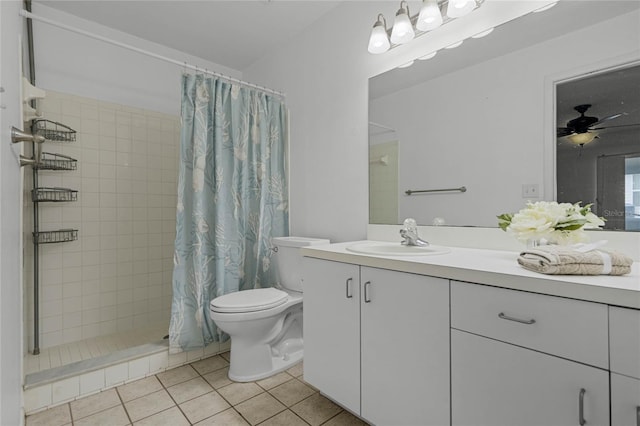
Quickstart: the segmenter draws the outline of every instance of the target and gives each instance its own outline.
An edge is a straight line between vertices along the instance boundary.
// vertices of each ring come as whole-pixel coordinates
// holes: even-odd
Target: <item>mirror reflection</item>
[[[557,201],[572,202],[577,199],[593,205],[594,213],[606,219],[604,229],[616,230],[640,231],[640,64],[616,69],[561,83],[556,86],[557,124],[556,174],[557,184]]]
[[[414,217],[421,225],[442,224],[457,226],[497,226],[495,215],[520,210],[528,200],[554,199],[556,193],[544,193],[545,171],[555,169],[544,164],[545,150],[554,150],[557,141],[558,177],[558,200],[598,204],[619,215],[619,210],[635,211],[634,191],[622,190],[623,197],[632,198],[631,207],[604,197],[619,192],[623,186],[608,184],[597,194],[578,187],[585,180],[594,188],[593,178],[587,178],[575,162],[588,157],[587,150],[603,142],[606,134],[619,140],[624,128],[602,130],[590,144],[579,145],[567,142],[569,134],[556,138],[556,123],[545,123],[545,114],[553,107],[554,97],[545,93],[545,83],[555,75],[576,71],[568,85],[596,72],[604,76],[602,63],[638,52],[638,2],[612,1],[607,3],[561,2],[550,11],[527,15],[497,28],[486,38],[466,40],[460,48],[439,51],[433,59],[415,62],[410,68],[394,69],[369,80],[369,107],[370,223],[399,224],[406,217]],[[638,112],[625,98],[625,108],[603,110],[594,106],[605,102],[591,98],[589,87],[566,86],[571,98],[563,99],[563,84],[558,84],[557,127],[567,127],[568,122],[580,116],[574,106],[592,104],[584,115],[603,119],[618,113],[624,114],[600,124],[624,124]],[[624,146],[638,145],[638,127],[631,127]],[[634,159],[624,160],[630,169],[620,179],[634,181]],[[610,229],[633,229],[609,218]],[[608,160],[596,160],[597,166],[608,170]],[[436,190],[407,195],[407,191]],[[615,81],[620,75],[614,72],[608,78]],[[561,182],[571,182],[570,187],[560,186]],[[614,178],[600,177],[603,182]],[[638,150],[631,147],[628,154]]]

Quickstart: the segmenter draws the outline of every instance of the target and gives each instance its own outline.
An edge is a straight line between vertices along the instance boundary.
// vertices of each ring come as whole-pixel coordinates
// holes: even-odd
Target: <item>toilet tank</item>
[[[288,237],[276,237],[272,238],[272,244],[277,250],[274,256],[276,263],[276,276],[279,284],[285,289],[302,292],[301,274],[302,262],[303,257],[300,253],[300,247],[325,244],[331,243],[328,239],[309,238],[290,236]]]

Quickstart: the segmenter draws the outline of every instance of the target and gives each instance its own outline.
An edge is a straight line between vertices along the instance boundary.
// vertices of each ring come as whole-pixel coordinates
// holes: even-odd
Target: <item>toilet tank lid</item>
[[[288,236],[284,237],[272,237],[272,244],[277,246],[296,247],[301,247],[314,245],[329,244],[330,240],[328,239],[312,238],[292,236]]]

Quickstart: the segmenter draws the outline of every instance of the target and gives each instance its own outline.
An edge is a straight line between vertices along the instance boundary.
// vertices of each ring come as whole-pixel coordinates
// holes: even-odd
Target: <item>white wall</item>
[[[34,44],[37,86],[41,88],[173,115],[180,115],[180,76],[184,69],[176,65],[75,33],[36,21],[34,25]],[[33,6],[33,13],[63,24],[105,37],[168,57],[236,78],[242,78],[241,72],[182,52],[87,21],[36,2]]]
[[[21,310],[22,306],[21,263],[21,172],[17,159],[20,152],[20,144],[12,147],[10,133],[11,126],[22,128],[20,113],[19,38],[23,32],[23,21],[17,14],[22,2],[18,1],[1,1],[0,6],[0,55],[1,59],[0,74],[0,85],[6,91],[0,94],[0,105],[4,105],[7,109],[0,109],[0,197],[2,201],[0,205],[0,400],[0,425],[15,425],[23,423],[21,408],[22,404],[22,321]]]
[[[375,100],[371,103],[370,119],[397,129],[400,153],[399,200],[399,218],[414,217],[420,224],[431,224],[435,217],[443,217],[448,225],[497,226],[496,214],[521,210],[527,200],[550,199],[554,194],[543,194],[543,158],[545,131],[543,111],[547,108],[544,89],[545,78],[564,71],[625,55],[638,49],[640,37],[638,24],[640,13],[633,12],[509,54],[474,65]],[[410,196],[403,195],[406,189],[454,188],[466,185],[467,192]],[[522,197],[522,184],[538,184],[540,198]],[[568,199],[572,194],[565,194],[565,201],[594,202],[592,197]]]
[[[479,32],[483,29],[526,13],[527,2],[488,2],[474,14],[478,19],[454,21],[439,31],[381,55],[371,55],[365,50],[370,29],[377,13],[382,12],[388,18],[392,17],[397,7],[397,2],[346,2],[329,13],[293,41],[283,46],[244,71],[245,78],[285,91],[291,112],[291,232],[295,234],[328,237],[335,241],[357,240],[365,238],[368,218],[367,105],[368,78],[430,52]],[[527,149],[528,161],[534,161],[538,166],[526,180],[539,181],[544,171],[541,147],[543,137],[541,131],[536,133],[539,146]],[[529,90],[541,121],[545,86],[541,81],[537,88]],[[581,62],[589,61],[594,52],[593,46],[584,45],[589,51],[580,50],[574,57]],[[599,44],[596,50],[605,53],[618,48]],[[631,39],[623,42],[623,49],[635,41]],[[556,51],[552,60],[558,59]]]
[[[383,55],[370,55],[366,48],[371,27],[378,13],[383,13],[390,21],[397,9],[397,2],[345,2],[323,17],[302,34],[244,71],[245,78],[285,92],[291,113],[291,190],[291,233],[309,236],[326,237],[335,242],[361,239],[366,236],[368,219],[368,152],[367,130],[368,78],[422,55],[445,46],[531,10],[532,6],[526,2],[490,2],[474,13],[477,19],[454,21],[431,37],[422,37]]]

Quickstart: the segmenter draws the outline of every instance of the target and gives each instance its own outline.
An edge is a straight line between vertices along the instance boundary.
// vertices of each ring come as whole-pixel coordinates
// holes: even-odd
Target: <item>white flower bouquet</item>
[[[514,214],[507,213],[497,216],[499,227],[508,233],[513,234],[519,241],[526,242],[532,240],[544,240],[548,243],[557,244],[574,244],[589,241],[585,229],[596,229],[604,226],[604,219],[597,216],[591,211],[592,204],[581,207],[579,202],[574,204],[540,201],[535,203],[527,202],[527,207]]]

